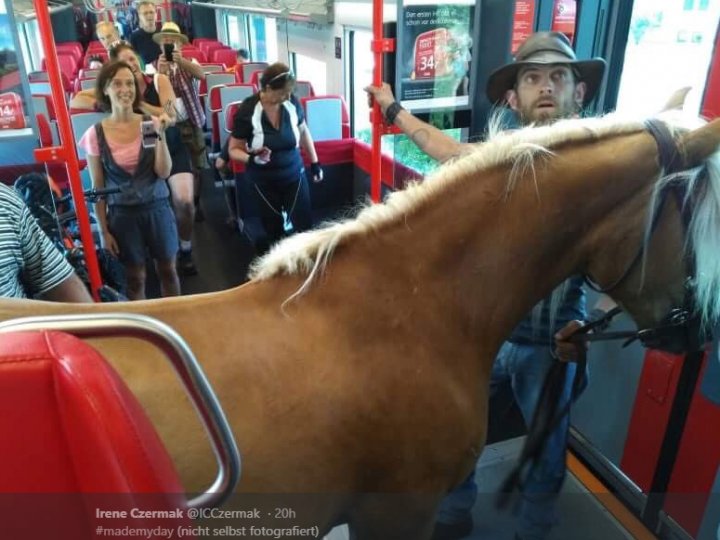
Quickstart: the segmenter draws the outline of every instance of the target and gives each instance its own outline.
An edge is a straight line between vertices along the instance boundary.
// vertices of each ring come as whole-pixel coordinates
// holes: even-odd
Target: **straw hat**
[[[589,60],[578,61],[567,36],[558,32],[539,32],[531,35],[522,43],[517,52],[513,62],[497,69],[489,76],[486,93],[491,103],[503,102],[507,91],[514,88],[520,68],[524,66],[533,65],[564,64],[569,65],[587,87],[583,106],[590,102],[599,88],[604,74],[606,62],[600,57]]]
[[[181,33],[179,26],[173,22],[164,22],[160,31],[153,34],[153,40],[157,43],[161,45],[164,38],[171,38],[184,44],[189,42],[188,37]]]

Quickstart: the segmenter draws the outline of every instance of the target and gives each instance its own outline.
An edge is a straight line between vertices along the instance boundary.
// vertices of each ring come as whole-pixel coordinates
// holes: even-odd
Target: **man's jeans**
[[[524,540],[539,540],[544,538],[557,520],[555,513],[555,504],[565,476],[565,458],[569,419],[567,414],[548,439],[540,460],[526,480],[523,488],[522,499],[517,509],[518,521],[517,534]],[[542,388],[546,374],[554,362],[549,347],[527,345],[505,342],[496,357],[491,374],[490,395],[494,394],[502,383],[510,381],[514,396],[527,425],[531,422]],[[477,497],[474,468],[469,476],[443,499],[439,508],[437,521],[444,523],[458,523],[468,518]],[[571,397],[573,380],[577,365],[569,362],[564,389],[559,407],[563,408]]]

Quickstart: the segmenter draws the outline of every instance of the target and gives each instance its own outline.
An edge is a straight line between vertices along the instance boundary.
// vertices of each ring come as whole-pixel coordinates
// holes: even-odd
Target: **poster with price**
[[[404,107],[414,111],[440,108],[469,108],[469,79],[471,66],[472,30],[474,2],[458,0],[445,4],[432,4],[406,0],[405,4],[400,6],[398,16],[397,73],[396,89],[399,100]]]
[[[22,98],[17,93],[10,92],[0,94],[0,129],[22,129],[26,127],[26,123],[23,108]]]
[[[535,0],[516,0],[513,22],[511,49],[513,56],[517,51],[519,47],[525,40],[533,32],[535,16]]]

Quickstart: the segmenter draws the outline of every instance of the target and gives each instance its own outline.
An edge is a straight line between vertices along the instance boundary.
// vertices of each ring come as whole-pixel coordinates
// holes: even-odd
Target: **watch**
[[[393,125],[397,116],[400,112],[404,110],[400,103],[395,101],[390,105],[388,106],[385,112],[385,118],[388,125]]]

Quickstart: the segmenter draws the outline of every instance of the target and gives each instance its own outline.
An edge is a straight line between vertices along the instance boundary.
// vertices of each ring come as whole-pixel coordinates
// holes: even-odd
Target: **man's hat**
[[[153,34],[153,39],[157,44],[162,44],[163,38],[172,38],[185,44],[189,42],[188,37],[181,33],[179,26],[173,22],[165,22],[162,26],[161,30]]]
[[[515,87],[519,70],[524,66],[534,65],[565,64],[570,66],[580,80],[587,85],[583,106],[591,101],[601,84],[606,64],[604,59],[598,57],[590,60],[578,61],[569,40],[564,34],[557,32],[539,32],[531,35],[523,42],[517,51],[513,62],[499,68],[492,73],[488,80],[486,93],[491,103],[496,103],[504,100],[506,92]]]

